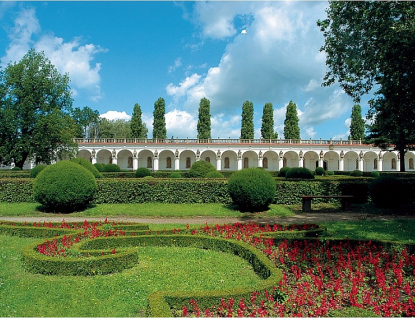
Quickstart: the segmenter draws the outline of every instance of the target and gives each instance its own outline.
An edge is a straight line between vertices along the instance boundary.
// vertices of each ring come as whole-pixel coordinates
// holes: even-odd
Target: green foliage
[[[359,170],[354,170],[350,172],[350,176],[357,177],[361,177],[363,176],[363,172]]]
[[[103,176],[92,163],[84,158],[79,157],[75,158],[70,159],[70,161],[79,164],[85,168],[93,174],[95,178],[103,178]]]
[[[100,172],[103,172],[104,170],[105,164],[101,163],[95,163],[94,165],[96,169]]]
[[[211,171],[206,174],[206,178],[211,178],[215,179],[213,178],[223,179],[224,177],[222,173],[218,171],[214,170],[216,171]]]
[[[154,105],[153,118],[153,139],[166,139],[167,137],[167,133],[165,119],[165,102],[163,98],[159,98],[155,103]]]
[[[282,167],[279,171],[278,176],[281,177],[285,177],[287,172],[292,169],[289,167]]]
[[[0,201],[3,202],[15,203],[28,202],[36,202],[33,197],[33,179],[23,178],[0,178]]]
[[[198,131],[197,138],[200,139],[211,139],[211,123],[210,106],[210,102],[207,98],[202,98],[199,105],[198,121],[197,126],[197,133]]]
[[[182,174],[181,176],[180,172],[174,171],[176,172],[172,172],[169,177],[170,178],[182,178]]]
[[[140,105],[137,102],[134,106],[133,112],[130,123],[131,135],[132,138],[147,138],[148,130],[145,124],[142,120],[142,113]]]
[[[75,137],[78,138],[85,138],[89,137],[88,134],[88,127],[92,127],[92,126],[97,124],[99,119],[99,113],[97,110],[93,110],[89,107],[87,106],[82,109],[78,107],[75,108],[72,113],[72,117],[75,121],[77,126],[77,129]]]
[[[237,205],[240,211],[249,211],[254,212],[267,210],[270,204],[274,201],[275,193],[275,181],[268,172],[260,168],[247,168],[236,172],[231,176],[228,182],[229,195],[230,195],[235,205]]]
[[[100,117],[96,125],[90,126],[89,134],[91,138],[131,138],[130,122],[122,119],[109,120],[105,118]]]
[[[208,173],[214,171],[216,171],[216,168],[209,162],[202,160],[200,160],[193,163],[189,171],[188,177],[193,178],[205,178]]]
[[[69,161],[60,161],[43,169],[34,180],[33,185],[33,197],[48,210],[60,212],[70,212],[84,207],[92,200],[97,188],[96,180],[92,173],[80,165]]]
[[[33,158],[36,163],[42,162],[47,164],[67,156],[72,156],[77,146],[73,139],[75,132],[74,120],[69,116],[72,105],[71,90],[69,86],[69,76],[60,74],[43,53],[36,52],[32,49],[18,62],[10,63],[0,75],[0,97],[1,101],[0,106],[0,163],[8,165],[14,162],[17,167],[23,168],[24,162],[29,158]]]
[[[121,171],[120,167],[116,164],[108,164],[104,166],[103,172],[119,172]]]
[[[331,176],[335,175],[334,171],[327,171],[326,174],[330,176]]]
[[[378,315],[373,311],[368,309],[367,309],[356,307],[347,307],[342,309],[334,310],[331,313],[330,311],[328,317],[382,317]]]
[[[317,167],[315,170],[315,175],[322,176],[326,173],[325,172],[324,168],[320,167]]]
[[[40,164],[38,165],[37,165],[32,169],[30,171],[30,178],[36,178],[36,177],[43,169],[47,167],[46,165]]]
[[[382,175],[371,182],[369,186],[369,192],[373,202],[377,207],[386,208],[390,207],[399,206],[406,201],[405,194],[406,192],[402,182],[396,177],[392,175]]]
[[[272,103],[266,103],[263,109],[262,121],[261,132],[261,138],[266,139],[278,139],[278,133],[274,131],[274,120],[273,107]]]
[[[299,120],[297,112],[297,108],[296,104],[291,101],[290,101],[288,105],[287,106],[286,113],[286,117],[284,121],[284,138],[287,139],[292,139],[296,140],[300,139],[300,135]]]
[[[240,140],[241,139],[254,139],[254,124],[253,120],[254,116],[254,110],[253,103],[249,101],[245,101],[243,105],[242,110],[241,132]]]
[[[144,167],[141,167],[136,170],[135,175],[138,178],[142,178],[148,176],[152,175],[151,174],[151,171],[148,169]]]
[[[296,168],[291,168],[290,170],[286,172],[285,177],[288,178],[295,179],[293,178],[302,179],[314,179],[314,175],[313,171],[303,167],[294,167]]]
[[[23,169],[20,167],[16,166],[11,169],[13,171],[20,171]]]
[[[380,173],[377,171],[372,171],[370,174],[371,177],[376,178],[380,176]]]
[[[350,131],[349,140],[364,140],[365,138],[365,122],[362,117],[361,112],[361,106],[357,104],[355,105],[354,105],[352,109],[351,118]]]

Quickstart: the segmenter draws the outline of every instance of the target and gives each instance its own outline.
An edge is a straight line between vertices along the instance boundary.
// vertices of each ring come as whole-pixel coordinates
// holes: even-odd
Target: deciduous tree
[[[253,103],[249,101],[245,101],[243,105],[242,110],[241,132],[241,135],[240,139],[254,139],[254,121],[253,123],[254,110]]]
[[[167,138],[167,134],[165,118],[165,103],[164,99],[160,97],[155,103],[154,105],[153,118],[153,139],[165,139]]]
[[[297,140],[300,139],[300,135],[299,120],[297,113],[297,108],[296,104],[291,101],[290,101],[286,109],[286,117],[284,121],[284,138],[287,139],[293,139]]]
[[[362,95],[369,93],[372,89],[376,90],[374,96],[369,102],[368,118],[373,122],[369,127],[369,138],[378,146],[389,150],[394,149],[399,151],[401,159],[400,171],[405,171],[405,163],[403,159],[406,151],[412,148],[415,143],[414,125],[415,119],[415,27],[414,19],[415,13],[415,3],[402,1],[332,1],[327,11],[327,19],[317,21],[325,38],[325,45],[320,49],[326,53],[326,63],[330,69],[325,76],[323,85],[331,85],[336,82],[358,103]]]
[[[210,106],[210,102],[207,98],[202,98],[199,105],[198,121],[197,128],[197,133],[198,131],[197,138],[200,139],[211,139],[211,121]]]
[[[93,110],[89,107],[87,106],[81,109],[78,107],[74,109],[72,113],[72,117],[75,121],[77,125],[76,137],[79,138],[86,138],[90,137],[88,135],[89,127],[97,123],[99,118],[99,113],[97,110]]]
[[[16,166],[22,168],[27,159],[33,159],[36,163],[43,162],[48,164],[57,159],[72,156],[77,146],[72,139],[75,135],[75,122],[70,116],[72,109],[72,101],[68,75],[61,75],[52,63],[45,57],[44,53],[39,53],[31,49],[19,62],[10,63],[5,69],[1,77],[0,124],[0,163],[8,165],[14,162]]]
[[[262,119],[261,134],[261,138],[266,139],[278,139],[278,133],[274,131],[274,122],[273,111],[273,107],[272,103],[267,103],[264,105]]]

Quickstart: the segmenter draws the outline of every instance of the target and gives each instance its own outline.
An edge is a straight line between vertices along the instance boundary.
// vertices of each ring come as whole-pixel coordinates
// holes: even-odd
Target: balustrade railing
[[[190,138],[182,139],[177,138],[165,139],[149,139],[127,138],[122,139],[116,138],[109,138],[89,139],[78,138],[73,140],[79,144],[290,144],[333,145],[361,145],[363,144],[361,140],[343,140],[321,139],[317,140],[307,139],[230,139],[232,138],[224,139],[219,138],[217,139],[188,139]]]

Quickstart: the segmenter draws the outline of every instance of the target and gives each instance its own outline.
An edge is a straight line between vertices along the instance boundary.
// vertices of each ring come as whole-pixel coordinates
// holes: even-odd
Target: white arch
[[[108,164],[112,161],[111,160],[112,154],[110,150],[106,149],[101,149],[96,152],[97,163]]]
[[[304,167],[312,171],[314,171],[318,166],[319,154],[315,151],[306,151],[304,155]]]
[[[263,158],[267,158],[268,164],[268,168],[266,168],[263,166],[266,170],[273,171],[278,171],[280,167],[279,166],[279,157],[277,153],[275,151],[269,150],[270,151],[266,151],[263,155]]]
[[[324,154],[324,161],[326,166],[326,170],[329,171],[338,171],[339,169],[339,161],[340,157],[338,153],[334,151],[330,150]]]
[[[235,151],[231,150],[227,150],[222,153],[221,168],[222,171],[233,171],[237,170],[237,155]],[[229,162],[229,167],[226,166],[226,158],[228,158]]]
[[[132,156],[133,158],[132,152],[129,150],[123,149],[117,153],[117,164],[122,170],[126,170],[134,168],[133,167]]]
[[[138,153],[138,167],[142,167],[150,169],[150,170],[153,169],[153,164],[154,156],[153,152],[147,149],[143,150]],[[151,166],[148,165],[148,158],[150,158],[151,164]]]
[[[356,166],[356,160],[358,160],[358,156],[357,152],[353,151],[349,151],[345,154],[344,159],[344,171],[353,171],[358,169]]]
[[[180,164],[179,166],[180,170],[189,170],[191,166],[196,160],[196,156],[194,152],[190,150],[185,150],[180,153]],[[190,166],[187,165],[187,158],[190,158]]]
[[[245,151],[242,155],[242,166],[243,168],[254,167],[258,167],[258,155],[255,151],[249,150],[247,151]]]
[[[159,154],[159,170],[174,170],[175,168],[175,156],[172,150],[161,150]],[[170,167],[168,167],[168,158],[170,158]]]
[[[91,162],[91,152],[89,150],[83,149],[78,152],[77,157],[83,158]]]
[[[293,151],[287,151],[284,155],[285,162],[287,167],[293,168],[294,167],[299,167],[299,156],[297,152]]]
[[[364,159],[364,171],[376,171],[378,170],[379,162],[378,155],[373,151],[369,151],[365,153],[363,157]]]

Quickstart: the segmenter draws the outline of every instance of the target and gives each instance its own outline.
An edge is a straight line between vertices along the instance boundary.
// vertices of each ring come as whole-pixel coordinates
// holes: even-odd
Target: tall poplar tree
[[[134,138],[147,138],[148,129],[147,128],[145,124],[142,120],[142,113],[140,105],[137,102],[134,106],[133,112],[130,124],[131,133],[131,137]]]
[[[300,135],[299,120],[297,113],[297,108],[296,104],[291,101],[290,101],[288,105],[287,106],[286,113],[286,117],[284,121],[284,138],[287,139],[292,139],[296,140],[300,139]]]
[[[241,132],[240,140],[241,139],[254,139],[254,125],[253,118],[254,112],[253,103],[249,101],[247,101],[243,104],[242,111]]]
[[[164,99],[160,97],[155,103],[154,105],[153,118],[153,139],[165,139],[167,138],[167,134],[165,118],[165,103]]]
[[[263,109],[262,123],[261,130],[261,138],[266,139],[277,139],[278,137],[278,133],[274,131],[273,107],[272,103],[266,103]]]
[[[210,102],[207,98],[202,98],[199,105],[199,112],[198,116],[197,133],[198,131],[197,138],[200,139],[211,139],[211,123],[210,106]]]
[[[362,117],[361,112],[361,107],[359,104],[355,104],[352,109],[351,118],[350,131],[349,140],[364,140],[365,138],[365,123]]]

